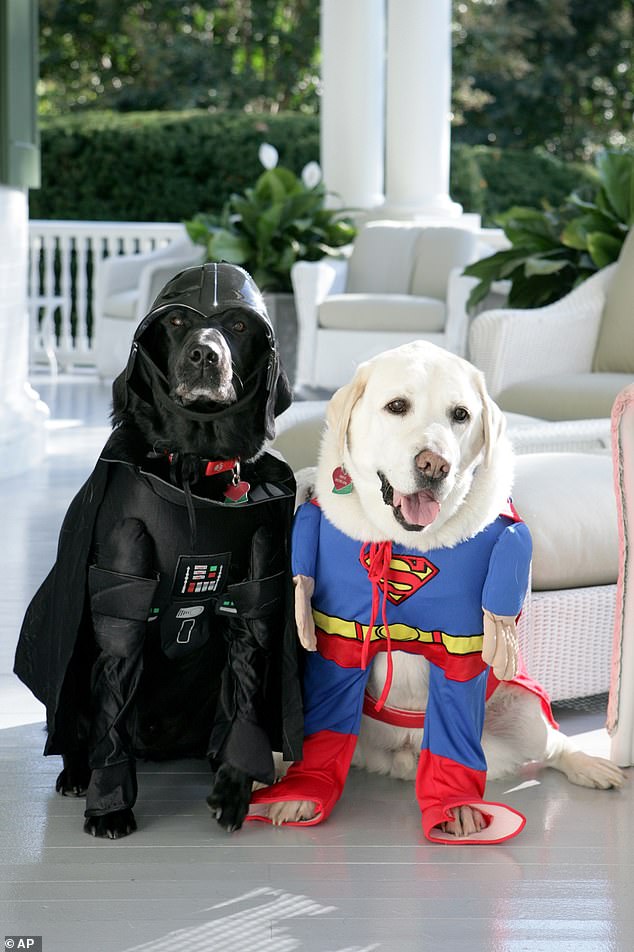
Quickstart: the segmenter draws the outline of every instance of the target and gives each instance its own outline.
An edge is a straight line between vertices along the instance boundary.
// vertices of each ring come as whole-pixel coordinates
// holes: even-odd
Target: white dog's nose
[[[449,473],[451,468],[451,464],[438,454],[430,450],[423,450],[415,457],[415,464],[422,474],[431,479],[438,480],[444,479]]]

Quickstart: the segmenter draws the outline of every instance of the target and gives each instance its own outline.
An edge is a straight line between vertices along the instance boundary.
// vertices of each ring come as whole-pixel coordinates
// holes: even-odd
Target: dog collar
[[[204,474],[206,476],[211,476],[230,471],[239,470],[239,459],[233,458],[235,459],[211,461],[213,460],[201,461],[206,464]]]
[[[239,457],[226,460],[209,460],[201,459],[200,463],[204,468],[204,477],[213,476],[228,472],[232,473],[231,483],[225,488],[223,494],[225,503],[233,505],[240,504],[248,501],[248,494],[252,485],[247,481],[241,478],[241,466]],[[172,467],[178,457],[176,453],[165,451],[165,455]],[[185,481],[184,488],[186,498],[190,490],[189,483]]]
[[[414,711],[385,706],[377,710],[377,700],[366,690],[363,701],[363,714],[371,718],[387,724],[399,727],[411,729],[421,729],[424,727],[425,715],[425,711]]]
[[[239,457],[225,460],[209,460],[201,459],[201,464],[204,465],[204,476],[212,476],[231,471],[240,473],[240,462]],[[176,454],[167,450],[164,453],[171,465],[174,460]]]

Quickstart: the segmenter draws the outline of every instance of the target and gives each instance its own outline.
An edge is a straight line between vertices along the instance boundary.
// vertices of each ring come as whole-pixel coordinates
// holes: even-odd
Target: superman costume
[[[257,805],[288,800],[313,800],[318,808],[311,825],[327,818],[342,792],[360,728],[369,663],[379,651],[388,651],[388,679],[377,707],[383,706],[389,690],[391,649],[420,653],[430,661],[429,695],[416,786],[425,835],[434,842],[459,842],[441,831],[439,824],[452,819],[451,808],[467,804],[478,807],[488,821],[486,830],[461,842],[497,842],[519,833],[526,819],[505,805],[485,803],[482,799],[486,780],[486,763],[481,743],[486,698],[496,682],[481,656],[483,637],[482,608],[498,615],[516,616],[520,612],[527,588],[532,548],[529,530],[513,510],[499,517],[472,538],[453,547],[413,553],[394,543],[361,544],[338,530],[315,503],[305,503],[296,513],[293,530],[292,573],[316,579],[312,602],[318,650],[308,654],[305,671],[305,734],[303,759],[291,767],[282,782],[253,795],[250,819],[267,819]],[[522,674],[515,680],[538,692]]]

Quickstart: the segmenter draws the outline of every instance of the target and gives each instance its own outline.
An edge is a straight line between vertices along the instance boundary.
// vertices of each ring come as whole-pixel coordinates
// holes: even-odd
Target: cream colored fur
[[[330,401],[314,484],[323,513],[344,533],[361,541],[396,541],[423,552],[440,547],[450,547],[478,533],[503,510],[512,487],[513,460],[502,414],[487,393],[483,377],[469,362],[421,340],[387,352],[360,366],[351,383],[341,388]],[[572,740],[553,728],[544,717],[538,697],[514,685],[502,683],[487,706],[483,739],[490,780],[510,774],[531,760],[562,770],[571,781],[585,786],[604,788],[621,785],[625,776],[613,763],[578,752]],[[382,497],[378,470],[403,494],[416,491],[414,458],[427,448],[443,457],[452,466],[441,490],[439,515],[432,524],[415,532],[402,527]],[[353,765],[406,780],[414,779],[423,731],[393,727],[364,716]],[[429,663],[419,655],[395,651],[393,679],[387,705],[410,710],[424,710],[427,699]],[[277,804],[270,813],[279,822],[312,815],[312,804]],[[386,679],[386,656],[379,653],[373,664],[368,684],[371,695],[379,697]],[[332,494],[332,470],[343,464],[352,479],[353,491],[348,495]],[[455,406],[465,407],[471,418],[460,425],[451,419]],[[396,400],[407,401],[408,412],[398,415],[386,409]],[[305,495],[312,474],[304,472],[301,492]]]

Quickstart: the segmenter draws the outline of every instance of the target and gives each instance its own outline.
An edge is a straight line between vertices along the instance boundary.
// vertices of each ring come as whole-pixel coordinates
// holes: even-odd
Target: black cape
[[[289,549],[295,485],[291,468],[269,453],[256,453],[264,439],[273,437],[275,417],[290,404],[290,387],[279,362],[275,336],[260,293],[250,276],[236,265],[212,263],[180,272],[164,287],[135,332],[128,365],[113,385],[114,429],[92,473],[71,504],[62,525],[56,562],[27,609],[18,644],[14,671],[46,707],[48,735],[45,752],[71,754],[87,749],[91,718],[91,674],[98,653],[91,612],[148,623],[143,645],[143,669],[127,729],[135,753],[150,757],[207,754],[213,763],[230,762],[264,783],[272,781],[271,749],[281,751],[288,760],[300,758],[303,726]],[[259,359],[242,384],[236,403],[203,411],[185,407],[173,399],[164,366],[156,362],[154,333],[158,323],[175,311],[203,327],[231,314],[256,326],[264,345]],[[197,481],[179,479],[173,468],[179,446],[159,449],[147,433],[162,420],[176,417],[197,429],[203,443],[244,460],[241,478],[251,483],[247,501],[230,507],[197,470]],[[108,581],[108,565],[99,565],[100,546],[118,520],[129,516],[142,519],[154,543],[158,586],[133,576]],[[176,571],[198,573],[205,556],[230,553],[222,562],[226,588],[209,599],[188,600]],[[112,606],[112,597],[125,611],[95,609],[97,596]],[[144,419],[143,440],[137,424]]]
[[[111,437],[91,474],[70,505],[62,525],[55,564],[28,607],[19,638],[14,671],[46,707],[48,735],[45,754],[70,753],[82,745],[89,713],[91,669],[95,653],[87,591],[87,579],[97,519],[108,504],[108,492],[126,479],[153,480],[154,488],[184,509],[183,491],[151,472],[116,457],[116,441]],[[135,753],[152,758],[213,754],[220,750],[233,720],[231,693],[221,691],[220,677],[227,660],[222,638],[213,629],[207,643],[174,665],[156,645],[145,661],[146,688],[140,690],[134,734]],[[283,582],[283,601],[273,620],[276,629],[265,679],[261,720],[273,750],[281,751],[287,760],[300,759],[303,725],[297,639],[293,618],[293,598],[290,555],[286,552]],[[214,524],[220,517],[239,534],[245,518],[251,526],[254,517],[271,521],[282,536],[289,540],[294,501],[294,477],[288,465],[267,452],[245,472],[254,487],[263,486],[265,491],[244,506],[225,506],[198,497],[194,488],[194,503],[199,528],[204,527],[206,511],[211,507]],[[203,531],[197,544],[199,549],[209,544]],[[247,749],[237,756],[248,764],[250,753]],[[239,734],[237,740],[249,746],[249,738]],[[210,733],[217,736],[209,750]],[[148,640],[152,639],[152,626],[148,624]],[[225,620],[218,614],[218,630]],[[157,693],[151,685],[161,684]]]

